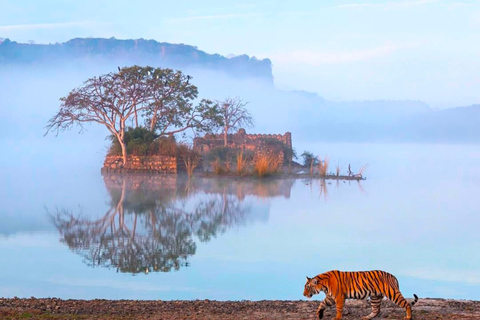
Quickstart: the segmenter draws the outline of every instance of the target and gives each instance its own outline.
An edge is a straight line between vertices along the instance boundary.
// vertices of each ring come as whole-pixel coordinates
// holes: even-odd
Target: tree
[[[84,123],[95,122],[104,125],[118,141],[122,151],[123,165],[127,164],[127,150],[125,140],[125,133],[127,126],[127,121],[133,117],[136,127],[139,127],[139,117],[143,117],[153,133],[157,129],[159,135],[172,135],[190,128],[199,131],[208,131],[212,128],[222,124],[220,114],[216,106],[211,101],[203,99],[195,106],[192,101],[198,97],[198,89],[189,83],[191,76],[184,76],[180,71],[158,68],[133,66],[121,68],[115,74],[113,72],[86,80],[83,85],[71,91],[68,96],[62,98],[59,112],[48,121],[46,134],[51,131],[59,132],[70,128],[74,125],[79,125],[82,132]]]
[[[302,159],[303,157],[303,162],[304,166],[309,166],[310,168],[310,174],[313,174],[313,167],[319,164],[319,161],[317,157],[312,153],[308,151],[304,151],[301,155]]]
[[[252,127],[254,122],[252,117],[248,110],[244,107],[248,104],[239,98],[237,97],[235,98],[228,98],[223,101],[217,101],[220,110],[223,123],[224,146],[227,146],[227,134],[230,129],[237,129],[241,127]]]

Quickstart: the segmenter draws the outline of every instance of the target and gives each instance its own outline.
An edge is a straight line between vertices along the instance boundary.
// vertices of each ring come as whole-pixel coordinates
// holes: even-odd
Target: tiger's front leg
[[[326,307],[331,306],[336,303],[332,296],[327,295],[323,301],[320,304],[317,310],[317,314],[319,319],[322,319],[324,314],[324,309],[325,311]]]

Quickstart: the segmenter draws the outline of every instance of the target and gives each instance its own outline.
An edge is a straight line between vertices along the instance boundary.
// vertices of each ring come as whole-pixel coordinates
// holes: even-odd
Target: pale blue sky
[[[247,54],[272,60],[276,87],[313,91],[328,99],[335,100],[408,99],[425,101],[433,107],[452,107],[480,103],[480,1],[412,0],[386,1],[306,1],[277,1],[267,0],[245,1],[190,0],[180,1],[160,1],[94,0],[72,1],[50,0],[0,0],[0,37],[22,42],[33,40],[38,43],[62,42],[75,37],[92,37],[141,38],[193,45],[209,53],[230,54]]]

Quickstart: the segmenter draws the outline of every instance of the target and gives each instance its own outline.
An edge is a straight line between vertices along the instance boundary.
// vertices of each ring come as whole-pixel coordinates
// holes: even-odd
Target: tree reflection
[[[175,176],[107,176],[103,178],[110,197],[110,208],[102,217],[94,219],[87,215],[74,215],[66,210],[58,210],[52,217],[53,222],[61,234],[61,240],[73,251],[82,256],[86,264],[93,267],[101,266],[116,269],[121,272],[133,273],[177,270],[188,265],[188,258],[196,253],[196,241],[207,242],[231,228],[243,225],[256,219],[262,218],[262,213],[249,201],[245,200],[245,195],[255,193],[260,197],[289,194],[293,181],[278,180],[268,183],[244,184],[231,181],[224,181],[212,179],[200,179],[192,181]]]

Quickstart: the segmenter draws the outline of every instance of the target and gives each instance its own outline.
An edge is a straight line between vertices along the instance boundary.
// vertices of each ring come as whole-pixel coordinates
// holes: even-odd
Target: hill
[[[440,110],[433,109],[421,101],[399,100],[347,101],[329,101],[314,93],[302,91],[285,91],[275,88],[271,61],[243,55],[228,58],[217,54],[209,54],[193,46],[182,44],[173,44],[142,39],[126,40],[95,38],[76,38],[63,43],[48,44],[18,43],[8,39],[0,40],[0,93],[5,116],[0,119],[0,135],[21,137],[38,135],[47,120],[58,107],[58,99],[90,77],[118,70],[117,66],[142,65],[179,69],[193,77],[193,83],[198,86],[201,98],[218,99],[237,96],[248,102],[248,106],[255,120],[255,128],[248,131],[258,133],[275,133],[292,132],[295,146],[301,141],[354,142],[411,142],[444,143],[480,143],[480,105]]]
[[[125,61],[142,64],[154,62],[161,65],[166,64],[176,68],[193,67],[210,69],[224,72],[234,78],[255,78],[273,84],[272,65],[269,59],[260,60],[246,55],[233,56],[229,58],[216,54],[209,54],[202,51],[193,46],[182,44],[174,44],[143,39],[127,40],[96,38],[76,38],[63,43],[47,44],[34,44],[18,43],[5,38],[0,44],[0,64],[12,64],[16,65],[40,63],[57,64],[74,60],[103,59],[121,62]]]

